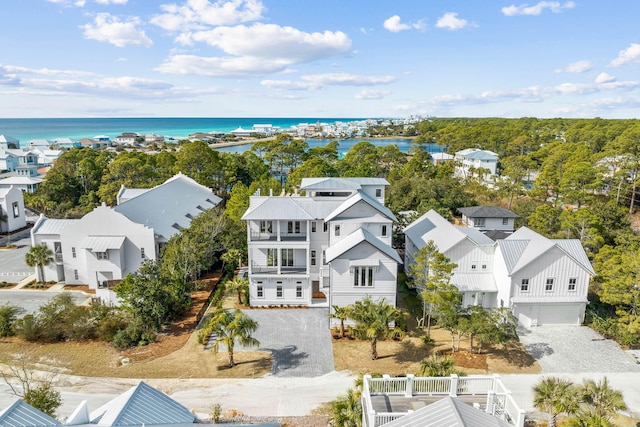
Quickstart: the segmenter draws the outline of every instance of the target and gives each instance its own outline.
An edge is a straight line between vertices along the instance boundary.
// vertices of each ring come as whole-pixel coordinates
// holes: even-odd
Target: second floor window
[[[267,266],[277,266],[277,249],[267,249]]]
[[[577,278],[571,278],[569,279],[568,290],[571,291],[575,291],[576,289],[577,282]]]
[[[284,266],[288,266],[290,267],[294,265],[293,260],[293,249],[282,249],[281,252],[281,265]]]
[[[288,221],[288,233],[291,234],[300,234],[300,221]]]
[[[73,247],[71,249],[72,254],[72,258],[76,258],[76,249],[77,248]]]
[[[387,235],[387,225],[382,225],[381,228],[381,235],[384,237],[388,236]]]
[[[551,291],[553,290],[554,280],[553,278],[547,278],[546,280],[545,287],[545,291]]]
[[[260,221],[260,232],[263,233],[272,233],[272,222],[270,221]]]
[[[529,279],[522,279],[520,289],[523,292],[528,292],[529,288]]]
[[[310,257],[311,265],[314,266],[316,265],[317,259],[317,254],[316,250],[311,250],[310,253]]]
[[[334,235],[336,236],[340,236],[340,225],[335,225],[334,230]]]
[[[474,226],[477,227],[484,227],[485,225],[485,218],[475,218],[474,221]]]
[[[97,252],[95,253],[98,260],[107,260],[109,259],[108,254],[108,252],[104,251],[106,252]]]
[[[353,285],[356,287],[372,287],[374,280],[374,267],[362,267],[353,267],[353,278],[354,280]]]

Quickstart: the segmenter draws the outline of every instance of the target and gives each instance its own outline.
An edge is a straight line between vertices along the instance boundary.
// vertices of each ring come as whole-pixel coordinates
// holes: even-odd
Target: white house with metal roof
[[[11,186],[7,188],[0,188],[0,215],[3,215],[7,218],[3,221],[0,221],[0,232],[11,232],[17,230],[26,226],[26,218],[23,195],[22,191],[16,187]]]
[[[486,181],[490,181],[492,176],[497,174],[498,154],[488,150],[483,150],[475,148],[469,148],[455,153],[454,157],[455,165],[454,172],[456,176],[464,178],[472,176],[478,176]],[[480,174],[478,172],[481,168],[484,172]]]
[[[103,204],[79,219],[50,219],[42,215],[31,230],[32,245],[45,243],[54,253],[56,261],[45,267],[45,276],[47,280],[63,281],[68,284],[88,284],[91,289],[95,289],[97,296],[106,301],[115,302],[115,295],[110,290],[111,281],[122,280],[127,274],[136,272],[144,260],[158,258],[163,245],[182,228],[187,228],[198,214],[218,205],[221,199],[208,189],[183,174],[179,174],[152,189],[121,189],[118,194],[119,204],[112,208]]]
[[[494,231],[498,230],[508,232],[513,232],[515,228],[515,220],[520,216],[507,209],[493,206],[474,206],[470,207],[464,207],[456,209],[462,214],[462,224],[469,227],[473,227],[483,231],[491,230]]]
[[[432,209],[405,228],[405,268],[415,262],[415,253],[430,241],[434,242],[439,251],[456,264],[451,281],[463,294],[463,306],[480,305],[486,308],[497,307],[509,307],[523,325],[528,327],[545,324],[579,325],[583,322],[587,299],[589,281],[595,274],[583,248],[578,239],[550,240],[524,226],[505,238],[494,241],[475,227],[457,226],[452,224]]]
[[[382,298],[395,305],[397,265],[402,260],[391,246],[392,226],[396,219],[392,212],[383,205],[385,187],[389,182],[380,178],[304,178],[300,188],[307,194],[288,196],[252,196],[243,220],[247,221],[250,289],[250,302],[252,306],[286,305],[307,306],[317,303],[346,306],[367,295],[377,298]]]

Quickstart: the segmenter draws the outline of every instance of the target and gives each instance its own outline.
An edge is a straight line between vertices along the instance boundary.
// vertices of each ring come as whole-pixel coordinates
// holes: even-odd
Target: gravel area
[[[615,341],[606,339],[590,328],[585,326],[542,326],[530,329],[519,328],[518,332],[521,340],[527,351],[540,363],[543,373],[581,373],[640,372],[640,366],[630,354],[621,349]]]
[[[273,354],[272,375],[279,377],[315,377],[324,375],[334,370],[334,364],[329,325],[328,308],[309,308],[307,309],[261,309],[245,310],[246,314],[258,322],[258,329],[253,336],[260,341],[260,350],[269,351]]]

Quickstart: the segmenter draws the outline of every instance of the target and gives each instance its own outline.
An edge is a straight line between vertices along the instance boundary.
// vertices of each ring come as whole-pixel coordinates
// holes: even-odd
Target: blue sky
[[[640,31],[637,24],[640,2],[636,0],[592,0],[521,2],[488,0],[29,0],[0,0],[3,18],[0,33],[0,117],[402,117],[415,114],[443,117],[581,117],[632,118],[640,116]]]

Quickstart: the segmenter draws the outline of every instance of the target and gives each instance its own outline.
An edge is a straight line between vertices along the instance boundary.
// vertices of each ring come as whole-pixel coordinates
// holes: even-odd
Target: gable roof
[[[42,215],[41,216],[32,229],[32,234],[51,234],[55,235],[60,234],[63,229],[68,226],[74,224],[81,220],[77,219],[52,219]]]
[[[326,256],[326,260],[328,263],[361,243],[366,242],[370,244],[380,252],[398,263],[402,263],[401,259],[396,251],[369,232],[364,229],[359,228],[335,244],[327,248],[325,252]]]
[[[62,425],[61,423],[48,415],[28,404],[22,400],[16,400],[14,403],[0,412],[0,426],[5,427],[49,427]]]
[[[508,274],[511,275],[528,265],[542,255],[553,248],[558,248],[594,277],[595,273],[579,240],[575,239],[553,240],[547,238],[526,227],[522,227],[503,240],[496,241],[504,259]]]
[[[301,182],[300,188],[304,190],[315,190],[332,189],[336,190],[345,189],[356,190],[361,189],[363,185],[370,186],[376,185],[389,186],[389,182],[385,178],[352,177],[348,178],[340,177],[323,177],[319,178],[303,178]]]
[[[278,197],[269,196],[267,197],[250,197],[250,206],[241,219],[246,220],[312,220],[317,218],[310,215],[297,201],[298,197]]]
[[[492,206],[473,206],[471,207],[463,207],[457,209],[460,213],[468,217],[487,218],[520,218],[520,216],[506,209],[498,207]]]
[[[348,198],[339,206],[325,218],[325,221],[329,221],[335,218],[345,211],[359,202],[362,201],[368,204],[389,219],[395,222],[397,221],[396,217],[390,210],[375,199],[367,194],[363,191],[358,190],[357,192]]]
[[[446,397],[395,420],[382,425],[385,427],[514,427],[505,421],[486,413],[450,396]]]
[[[91,423],[100,426],[135,426],[146,425],[187,424],[193,423],[196,417],[185,407],[158,390],[141,381],[139,384],[94,411],[90,415]]]
[[[17,143],[20,141],[10,136],[2,134],[0,134],[0,143]]]
[[[492,245],[494,242],[478,230],[469,227],[457,226],[452,224],[434,210],[430,210],[412,223],[404,229],[404,233],[412,242],[416,247],[420,248],[426,245],[429,240],[433,241],[436,245],[439,251],[443,253],[450,249],[467,238],[477,245]]]
[[[497,160],[498,154],[488,150],[483,150],[475,148],[470,148],[459,151],[455,153],[456,157],[464,157],[469,159],[486,160]]]
[[[190,224],[192,219],[202,212],[219,204],[222,199],[214,194],[212,190],[199,184],[194,180],[180,173],[161,184],[146,191],[131,199],[124,201],[112,209],[124,215],[132,221],[153,228],[156,235],[161,236],[168,240],[171,236],[178,232],[179,228],[187,228]]]

